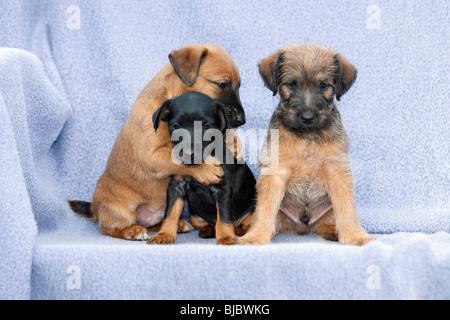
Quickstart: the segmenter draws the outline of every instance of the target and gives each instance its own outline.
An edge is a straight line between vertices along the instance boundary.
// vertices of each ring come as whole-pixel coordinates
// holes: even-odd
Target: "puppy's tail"
[[[72,210],[77,214],[87,219],[95,220],[96,218],[91,210],[91,203],[89,202],[80,201],[76,200],[69,200],[68,203]]]

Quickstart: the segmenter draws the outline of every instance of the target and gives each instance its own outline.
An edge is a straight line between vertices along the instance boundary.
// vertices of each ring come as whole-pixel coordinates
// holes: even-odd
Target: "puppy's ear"
[[[169,59],[172,66],[179,77],[186,85],[187,87],[191,87],[196,81],[198,76],[200,66],[203,60],[207,53],[207,49],[203,47],[195,45],[191,45],[183,48],[179,50],[174,51],[169,54]]]
[[[262,78],[267,88],[268,88],[272,91],[274,96],[277,94],[279,83],[280,85],[280,67],[284,60],[284,55],[283,51],[278,50],[268,57],[262,60],[259,65],[259,71]]]
[[[159,127],[160,121],[168,121],[168,119],[170,112],[170,108],[171,100],[166,100],[155,112],[152,117],[153,122],[153,126],[156,132]]]
[[[334,55],[334,61],[336,68],[336,76],[337,74],[336,83],[336,99],[339,101],[342,96],[349,90],[355,81],[357,77],[357,71],[355,67],[347,60],[339,54]]]
[[[231,128],[231,125],[229,117],[227,113],[226,106],[221,103],[217,102],[216,101],[217,113],[219,115],[221,124],[220,125],[220,130],[223,132],[227,131],[226,130]]]

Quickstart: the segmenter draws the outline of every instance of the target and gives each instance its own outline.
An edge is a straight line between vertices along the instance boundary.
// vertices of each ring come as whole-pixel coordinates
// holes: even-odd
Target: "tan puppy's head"
[[[319,131],[325,128],[331,123],[332,113],[335,109],[334,95],[338,101],[350,88],[356,79],[357,73],[355,67],[335,51],[312,44],[300,44],[289,47],[282,48],[260,62],[260,73],[267,87],[273,91],[274,95],[279,91],[281,99],[279,109],[284,125],[291,130],[301,132],[310,132]]]
[[[225,105],[230,119],[231,127],[235,128],[245,124],[245,113],[239,97],[239,90],[241,82],[238,69],[227,50],[217,45],[202,45],[194,44],[175,51],[171,52],[169,56],[170,63],[178,76],[184,83],[187,87],[187,91],[196,91],[207,95],[211,98]]]

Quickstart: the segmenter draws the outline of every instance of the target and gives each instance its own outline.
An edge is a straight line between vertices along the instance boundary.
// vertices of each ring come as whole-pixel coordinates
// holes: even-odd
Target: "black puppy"
[[[168,187],[165,217],[159,233],[149,240],[148,244],[171,244],[176,240],[178,223],[187,200],[193,226],[200,228],[200,237],[207,238],[216,237],[218,244],[232,245],[236,243],[235,235],[235,226],[237,235],[242,235],[250,227],[252,216],[256,202],[256,180],[246,163],[242,160],[237,160],[227,147],[224,141],[226,130],[230,128],[229,117],[225,106],[198,92],[189,92],[170,100],[165,101],[161,107],[153,114],[153,121],[155,130],[159,128],[160,121],[167,121],[174,146],[174,154],[173,161],[180,161],[187,165],[200,165],[204,162],[213,161],[219,161],[224,171],[224,176],[219,184],[206,186],[201,184],[191,177],[172,176]]]

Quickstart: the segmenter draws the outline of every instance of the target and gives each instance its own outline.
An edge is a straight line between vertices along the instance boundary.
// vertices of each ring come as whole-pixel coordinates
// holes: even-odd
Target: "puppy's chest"
[[[281,152],[280,157],[281,165],[290,169],[295,180],[300,180],[321,179],[325,173],[327,168],[327,165],[331,157],[327,154],[324,154],[319,148],[314,145],[308,147],[303,146],[299,147],[294,146],[290,149],[286,148]]]
[[[219,184],[212,185],[208,185],[208,186],[202,184],[193,178],[189,177],[186,177],[185,180],[187,182],[185,188],[186,186],[186,192],[189,194],[198,192],[199,190],[203,190],[204,193],[208,194],[213,198],[217,198],[221,195],[223,194],[223,187],[224,183],[223,179]]]
[[[286,186],[286,190],[285,194],[284,201],[290,204],[295,206],[310,207],[314,207],[328,199],[328,193],[327,189],[326,184],[318,180],[314,179],[300,179],[298,178],[289,180]]]
[[[309,206],[313,206],[325,201],[328,197],[328,193],[326,181],[327,172],[327,168],[332,157],[331,155],[321,149],[321,147],[314,144],[307,145],[303,145],[292,148],[290,152],[284,152],[282,159],[282,166],[287,166],[290,170],[291,176],[286,186],[285,199],[293,205]]]

